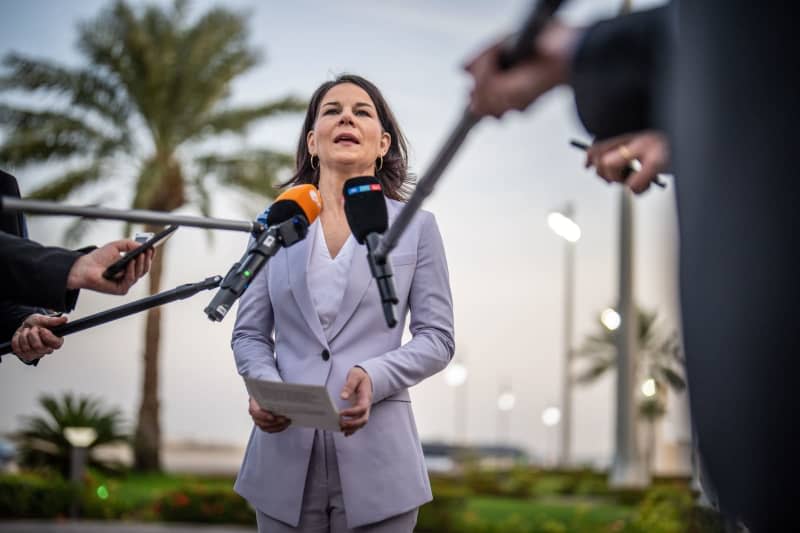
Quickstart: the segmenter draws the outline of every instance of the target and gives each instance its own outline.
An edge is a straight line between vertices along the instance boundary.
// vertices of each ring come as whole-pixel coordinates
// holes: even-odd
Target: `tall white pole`
[[[572,368],[573,350],[572,346],[573,332],[575,265],[575,242],[565,239],[565,265],[564,288],[564,312],[563,351],[562,397],[561,404],[562,413],[561,428],[561,447],[559,461],[560,467],[567,467],[571,464],[572,394]],[[574,208],[572,204],[568,204],[565,209],[564,215],[574,221]]]
[[[641,487],[649,484],[649,473],[643,462],[638,444],[636,406],[634,401],[636,369],[638,350],[638,325],[634,293],[633,236],[633,215],[632,194],[628,189],[623,187],[620,194],[620,232],[619,298],[617,309],[621,319],[620,326],[616,331],[617,363],[615,453],[609,480],[610,486]]]

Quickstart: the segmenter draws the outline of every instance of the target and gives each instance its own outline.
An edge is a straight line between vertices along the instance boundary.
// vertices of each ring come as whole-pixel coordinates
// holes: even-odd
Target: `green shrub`
[[[451,481],[432,479],[433,501],[426,504],[420,508],[415,531],[420,532],[439,533],[451,531],[456,531],[455,527],[458,518],[463,512],[467,498],[470,492],[467,488]]]
[[[647,493],[647,489],[637,488],[617,488],[609,487],[607,495],[611,500],[620,505],[631,506],[638,506],[644,499]]]
[[[724,533],[725,530],[724,521],[720,513],[707,507],[695,505],[690,512],[688,528],[686,533]]]
[[[121,410],[115,407],[107,407],[100,399],[87,396],[77,396],[70,393],[65,393],[59,397],[45,394],[39,397],[38,402],[45,414],[24,417],[22,430],[15,435],[18,446],[21,465],[33,468],[45,467],[58,470],[66,478],[70,476],[71,454],[72,449],[64,434],[66,427],[91,427],[97,432],[96,438],[88,447],[88,466],[110,472],[120,472],[124,470],[124,466],[117,462],[100,460],[92,453],[95,448],[103,445],[119,443],[127,443],[128,436],[123,430],[124,423]]]
[[[493,496],[526,499],[532,496],[539,475],[536,470],[524,467],[516,467],[508,470],[470,469],[466,471],[463,477],[463,482],[473,494],[478,495]]]
[[[607,496],[609,493],[609,487],[605,475],[584,475],[578,480],[574,489],[574,494],[578,496]]]
[[[631,522],[631,530],[646,533],[685,533],[688,527],[691,511],[694,505],[691,494],[687,489],[673,486],[662,486],[649,489],[637,510]]]
[[[463,480],[465,484],[473,494],[480,495],[498,495],[502,493],[499,481],[500,477],[499,471],[493,470],[474,468],[470,468],[465,471]]]
[[[256,525],[255,513],[246,500],[230,489],[211,488],[200,485],[189,485],[184,488],[172,491],[156,499],[152,506],[157,519],[169,522],[189,522],[239,524]]]
[[[8,475],[0,476],[0,518],[54,518],[68,515],[73,498],[76,494],[76,489],[69,483],[58,477],[53,475],[46,477],[29,474],[27,475]]]
[[[534,496],[539,497],[547,497],[570,494],[574,493],[576,482],[574,478],[568,474],[559,473],[557,474],[546,473],[541,475],[536,481],[532,491]]]

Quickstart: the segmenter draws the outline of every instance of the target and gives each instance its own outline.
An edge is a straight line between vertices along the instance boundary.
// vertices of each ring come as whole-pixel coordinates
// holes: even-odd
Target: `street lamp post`
[[[558,407],[552,406],[548,406],[542,411],[541,418],[543,424],[545,425],[547,434],[546,439],[547,443],[547,451],[545,455],[548,466],[557,464],[557,451],[555,447],[554,436],[554,429],[559,423],[561,419],[561,411]]]
[[[500,389],[497,400],[498,415],[497,420],[497,445],[506,445],[510,444],[510,412],[514,407],[516,402],[516,398],[509,385]]]
[[[467,415],[466,400],[466,383],[468,376],[468,370],[466,366],[463,362],[453,361],[447,368],[444,375],[446,384],[454,389],[454,434],[453,441],[458,444],[465,444],[467,439],[466,434]]]
[[[634,299],[633,230],[633,209],[631,192],[624,187],[620,193],[619,278],[619,298],[616,310],[620,318],[615,337],[617,350],[616,367],[616,410],[615,451],[609,481],[612,486],[637,487],[647,486],[649,479],[649,474],[639,450],[637,431],[637,417],[634,399],[638,345],[638,319]]]
[[[561,212],[551,212],[548,216],[548,224],[555,233],[564,239],[565,243],[564,313],[563,347],[564,351],[563,364],[561,413],[561,445],[559,462],[562,467],[568,466],[571,461],[571,425],[572,403],[572,378],[571,374],[573,355],[572,341],[573,335],[574,295],[574,263],[575,243],[579,240],[581,233],[580,227],[574,222],[574,206],[569,202]]]
[[[63,432],[65,438],[71,446],[70,479],[75,491],[69,514],[74,521],[79,517],[79,509],[80,495],[88,454],[88,447],[97,439],[97,433],[95,429],[91,427],[65,427]]]

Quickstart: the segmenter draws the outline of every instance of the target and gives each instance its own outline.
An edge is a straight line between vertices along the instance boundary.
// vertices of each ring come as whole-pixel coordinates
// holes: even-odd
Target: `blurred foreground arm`
[[[555,87],[568,82],[572,53],[581,33],[580,29],[569,27],[557,22],[551,22],[545,27],[535,45],[536,55],[507,70],[500,70],[499,59],[504,40],[499,41],[482,51],[466,65],[465,69],[473,76],[474,82],[469,106],[472,113],[480,117],[489,115],[500,118],[507,110],[524,110],[540,96]]]
[[[149,270],[153,254],[150,250],[129,264],[124,276],[114,281],[106,280],[101,276],[106,267],[119,259],[120,253],[135,249],[139,244],[131,240],[120,240],[105,245],[86,254],[57,247],[46,247],[32,241],[0,232],[0,278],[3,288],[0,300],[43,307],[59,311],[69,311],[74,308],[79,288],[83,288],[111,294],[125,294],[135,282]]]
[[[69,272],[67,280],[67,289],[74,289],[84,288],[110,294],[124,295],[136,281],[149,271],[154,253],[152,249],[144,253],[132,261],[127,267],[123,276],[114,280],[107,280],[102,275],[106,268],[119,259],[121,253],[129,252],[141,245],[133,240],[118,240],[105,245],[79,257],[72,266]]]
[[[670,88],[670,58],[675,34],[668,7],[660,7],[599,22],[587,28],[570,27],[553,20],[534,43],[536,55],[505,71],[498,67],[502,41],[489,46],[464,67],[473,76],[474,86],[471,94],[470,109],[475,115],[500,117],[509,109],[523,110],[545,93],[559,85],[568,84],[574,89],[577,110],[584,127],[597,138],[603,139],[620,134],[662,126],[662,114],[655,102],[664,101],[660,93]]]

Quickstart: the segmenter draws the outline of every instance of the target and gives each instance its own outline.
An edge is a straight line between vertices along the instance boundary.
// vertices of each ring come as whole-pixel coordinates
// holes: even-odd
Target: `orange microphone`
[[[283,247],[288,247],[305,238],[310,224],[317,218],[322,207],[320,194],[314,185],[306,184],[289,188],[280,195],[268,210],[266,219],[267,227],[258,235],[241,260],[233,265],[223,280],[217,293],[204,311],[211,321],[221,321],[235,302],[243,293],[267,261]]]
[[[268,211],[266,219],[267,226],[273,226],[284,222],[291,219],[292,217],[300,215],[304,216],[309,225],[315,221],[321,210],[322,206],[321,197],[317,188],[310,184],[302,184],[290,188],[279,195]]]

